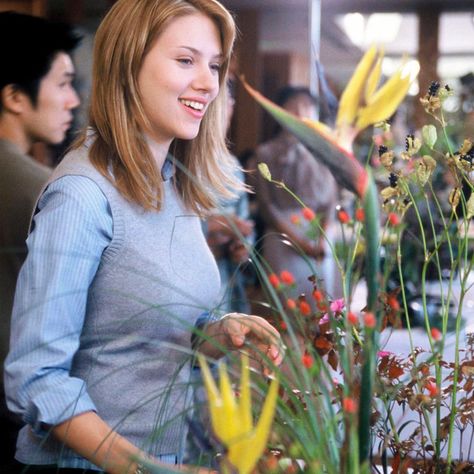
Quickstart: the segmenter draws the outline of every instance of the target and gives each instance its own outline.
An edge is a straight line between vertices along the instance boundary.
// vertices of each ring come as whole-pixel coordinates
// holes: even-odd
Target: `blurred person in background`
[[[263,258],[269,264],[271,271],[278,274],[285,269],[294,275],[298,294],[310,295],[313,287],[308,278],[314,273],[332,298],[341,297],[342,290],[331,253],[326,241],[321,235],[314,236],[308,235],[309,225],[302,214],[302,207],[288,192],[265,179],[257,172],[256,183],[256,194],[258,202],[258,211],[264,223],[263,247]],[[334,218],[335,208],[338,201],[338,189],[336,183],[329,170],[317,161],[307,149],[290,132],[280,129],[275,137],[257,147],[253,160],[255,168],[261,163],[267,164],[274,180],[281,181],[304,202],[307,207],[315,214],[322,228],[330,233]],[[306,87],[286,86],[279,91],[276,103],[300,118],[315,118],[317,102]],[[303,252],[310,260],[310,265],[302,256]]]
[[[33,160],[29,153],[35,143],[58,144],[64,140],[66,132],[72,123],[72,110],[79,105],[79,99],[71,84],[74,76],[74,68],[70,55],[80,39],[68,25],[51,22],[41,18],[12,12],[1,12],[0,17],[0,236],[0,354],[3,374],[3,363],[7,354],[10,329],[10,320],[17,277],[27,251],[25,242],[35,203],[41,190],[50,176],[51,170]],[[0,409],[2,454],[0,460],[0,471],[13,461],[16,438],[20,424],[6,408],[2,375],[0,386]]]

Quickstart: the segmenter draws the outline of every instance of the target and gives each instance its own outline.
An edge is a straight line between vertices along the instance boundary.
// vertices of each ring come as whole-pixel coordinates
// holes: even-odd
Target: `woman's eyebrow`
[[[182,46],[178,46],[178,48],[190,50],[189,51],[196,55],[202,55],[202,52],[199,50],[191,46],[181,45]],[[214,55],[213,58],[217,59],[221,59],[225,56],[221,53],[218,53]]]

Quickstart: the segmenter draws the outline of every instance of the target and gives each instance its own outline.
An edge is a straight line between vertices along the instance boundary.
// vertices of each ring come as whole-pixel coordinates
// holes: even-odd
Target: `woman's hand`
[[[229,350],[244,349],[250,352],[254,359],[258,360],[263,365],[265,374],[269,374],[271,371],[269,364],[278,366],[282,363],[284,356],[284,345],[278,332],[272,325],[262,317],[240,313],[229,313],[218,321],[208,325],[205,330],[207,340],[203,342],[198,350],[210,357],[216,358],[225,354],[217,348],[222,346]]]

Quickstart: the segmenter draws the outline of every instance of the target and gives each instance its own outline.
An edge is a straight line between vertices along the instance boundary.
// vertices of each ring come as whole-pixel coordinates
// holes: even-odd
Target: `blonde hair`
[[[235,182],[225,141],[225,82],[235,35],[235,23],[229,12],[216,0],[120,0],[115,3],[102,22],[96,34],[94,53],[93,77],[90,107],[90,126],[97,135],[90,149],[90,158],[95,167],[105,176],[110,179],[125,198],[146,208],[160,210],[162,201],[162,185],[161,170],[157,169],[142,132],[148,122],[139,94],[138,77],[144,58],[168,22],[174,18],[199,12],[206,15],[214,21],[220,34],[223,61],[219,79],[220,89],[217,97],[210,105],[201,123],[199,133],[194,140],[174,140],[171,151],[178,163],[175,178],[176,185],[185,205],[199,214],[216,206],[217,195],[229,196],[228,188],[240,187]],[[75,146],[81,145],[86,138],[84,133]]]

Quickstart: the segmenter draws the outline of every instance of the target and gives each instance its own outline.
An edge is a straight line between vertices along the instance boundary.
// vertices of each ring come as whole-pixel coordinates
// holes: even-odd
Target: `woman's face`
[[[139,89],[144,109],[152,129],[146,131],[157,143],[169,145],[174,138],[192,139],[197,136],[201,121],[210,103],[217,96],[219,89],[219,75],[222,62],[222,50],[219,32],[213,21],[202,13],[195,13],[174,19],[165,27],[144,59],[138,78]]]

